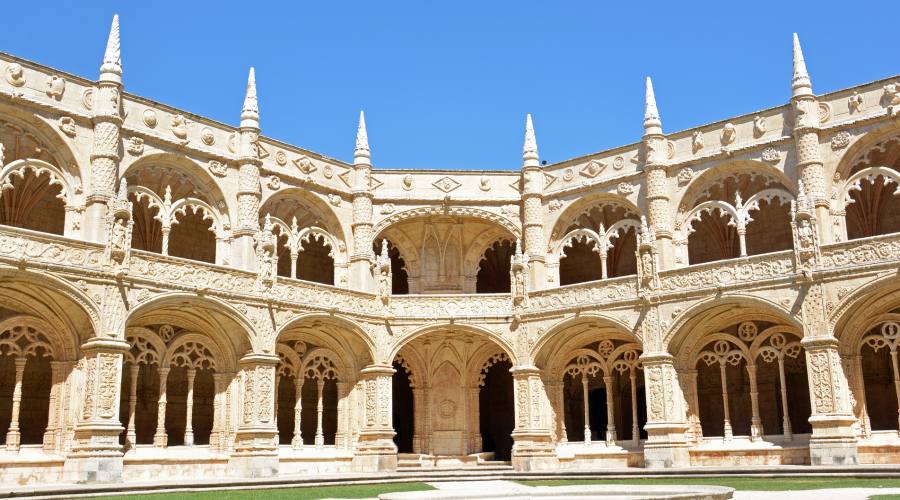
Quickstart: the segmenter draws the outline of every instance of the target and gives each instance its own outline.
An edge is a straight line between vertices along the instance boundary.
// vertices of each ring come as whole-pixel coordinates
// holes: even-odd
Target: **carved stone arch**
[[[352,381],[352,377],[347,371],[347,367],[341,363],[340,358],[334,351],[326,348],[314,348],[305,354],[301,362],[300,372],[304,377],[319,380],[334,379],[338,381]]]
[[[586,313],[564,319],[552,325],[536,338],[531,353],[531,358],[536,366],[551,372],[556,368],[564,352],[603,338],[610,338],[640,345],[644,342],[633,331],[633,326],[623,323],[620,319],[597,313]]]
[[[83,206],[84,202],[80,185],[77,190],[73,184],[74,179],[57,166],[42,160],[30,158],[11,161],[0,168],[0,198],[4,192],[14,188],[11,180],[13,176],[23,178],[28,170],[33,172],[36,177],[48,176],[50,186],[59,186],[60,192],[56,197],[63,201],[67,207]]]
[[[217,180],[212,177],[198,162],[188,156],[171,153],[155,153],[145,155],[130,163],[124,162],[121,168],[121,177],[128,179],[128,185],[141,185],[150,189],[162,198],[166,184],[166,175],[173,175],[183,182],[188,182],[193,185],[193,190],[191,197],[196,198],[214,207],[218,213],[228,217],[229,221],[236,220],[230,204]],[[172,185],[173,195],[173,200],[188,197],[183,194],[188,191],[185,186],[183,193],[177,186]],[[155,175],[151,178],[142,179],[140,175],[142,171],[155,171]],[[149,181],[149,185],[143,182],[141,180]]]
[[[829,316],[829,322],[833,327],[834,336],[840,341],[839,348],[843,355],[854,355],[856,347],[869,328],[866,326],[871,324],[873,317],[885,312],[890,311],[900,306],[900,286],[898,286],[896,273],[882,278],[878,279],[859,287],[851,292],[832,309]]]
[[[207,334],[192,332],[183,332],[173,338],[167,350],[162,367],[173,367],[177,366],[196,369],[207,369],[215,371],[222,371],[222,364],[226,363],[227,359],[217,341]]]
[[[451,324],[447,323],[432,324],[428,324],[415,329],[407,333],[402,337],[394,339],[394,343],[387,357],[388,360],[392,360],[403,347],[415,339],[431,333],[446,331],[450,331],[456,334],[467,333],[482,337],[496,344],[509,356],[511,363],[515,366],[519,361],[514,348],[510,343],[499,334],[481,326],[467,323],[455,322]]]
[[[469,386],[483,387],[486,373],[492,366],[500,362],[505,361],[511,362],[508,356],[505,352],[495,350],[491,355],[487,345],[474,355],[466,379]]]
[[[83,190],[89,178],[89,163],[80,160],[77,151],[77,145],[69,146],[70,139],[63,134],[56,123],[38,114],[31,113],[25,108],[11,106],[4,104],[0,104],[0,139],[6,147],[4,163],[10,163],[11,159],[18,159],[12,147],[3,140],[3,135],[14,134],[21,134],[31,139],[41,150],[39,159],[55,165],[62,171],[70,185],[77,190]]]
[[[405,264],[408,277],[411,278],[420,276],[422,271],[420,265],[421,262],[417,245],[402,231],[393,231],[391,227],[377,234],[373,241],[378,241],[382,239],[387,239],[398,251]]]
[[[900,123],[892,121],[881,125],[863,134],[856,136],[855,139],[844,151],[835,167],[834,174],[834,178],[844,180],[848,179],[852,174],[855,167],[861,163],[866,162],[866,157],[875,148],[881,144],[893,140],[900,140]],[[867,166],[875,166],[870,164]]]
[[[363,327],[351,319],[338,315],[319,313],[304,313],[289,318],[275,330],[274,335],[277,344],[291,339],[314,343],[332,353],[343,353],[344,357],[338,357],[340,363],[345,369],[347,373],[356,373],[367,365],[380,359],[377,355],[377,347],[374,341]]]
[[[696,303],[678,315],[669,329],[663,333],[662,347],[675,357],[677,366],[687,367],[696,348],[695,344],[704,340],[705,336],[698,333],[699,329],[708,332],[716,332],[734,324],[746,321],[763,321],[792,327],[801,332],[803,327],[802,322],[796,317],[779,305],[762,298],[746,295],[730,295],[712,298]]]
[[[693,347],[691,351],[687,356],[687,361],[692,364],[698,363],[701,359],[701,353],[710,349],[710,347],[719,341],[726,341],[735,347],[741,354],[745,361],[750,362],[752,358],[750,349],[748,345],[735,336],[728,333],[717,332],[700,335]]]
[[[586,228],[579,228],[571,231],[560,238],[550,252],[558,259],[565,257],[565,248],[570,246],[575,242],[594,243],[593,251],[599,252],[602,245],[601,241],[603,237],[593,230]]]
[[[242,313],[226,302],[214,297],[202,296],[180,292],[172,292],[159,295],[138,304],[130,310],[124,321],[126,328],[156,323],[167,323],[179,326],[209,337],[222,355],[218,364],[218,369],[224,372],[237,370],[238,359],[245,354],[252,352],[261,353],[265,352],[270,353],[274,352],[274,344],[270,346],[262,328],[255,325]]]
[[[504,216],[485,210],[468,207],[421,207],[399,212],[391,215],[378,222],[373,228],[373,234],[380,234],[389,227],[405,220],[415,218],[433,216],[468,217],[485,220],[497,224],[505,229],[516,238],[521,238],[521,232],[517,224]]]
[[[547,227],[552,227],[548,241],[551,249],[555,247],[559,244],[559,239],[568,232],[567,229],[576,224],[578,218],[583,214],[597,206],[608,205],[622,207],[626,212],[634,215],[634,218],[639,219],[642,213],[638,206],[633,203],[625,197],[608,193],[597,193],[581,197],[560,213],[555,220],[551,220]]]
[[[15,315],[0,322],[0,355],[43,357],[54,359],[59,359],[67,350],[63,340],[54,334],[49,324],[39,318],[25,315]]]
[[[298,230],[313,226],[321,227],[336,242],[334,248],[343,247],[347,252],[348,244],[348,234],[337,215],[329,204],[314,192],[299,188],[287,187],[271,193],[261,200],[259,215],[262,219],[267,213],[279,218],[289,225],[293,222],[293,217],[297,217]]]
[[[495,242],[502,241],[508,241],[515,245],[515,239],[508,233],[498,228],[488,228],[483,231],[470,242],[463,255],[463,262],[464,272],[473,276],[477,274],[480,269],[480,263],[484,257],[486,252],[490,249]]]
[[[0,306],[13,312],[38,318],[47,323],[52,331],[66,338],[56,354],[58,360],[76,360],[80,349],[80,345],[101,332],[99,307],[88,295],[68,282],[50,274],[11,269],[0,269]]]
[[[678,207],[678,215],[676,222],[685,218],[681,216],[703,201],[702,197],[704,191],[722,183],[727,179],[745,175],[752,176],[759,176],[770,180],[766,187],[775,187],[779,185],[792,194],[798,192],[795,183],[781,170],[764,162],[752,160],[741,160],[721,163],[705,170],[693,178],[681,195],[673,198],[672,207]],[[751,196],[757,191],[751,193],[741,193],[745,198]],[[735,200],[724,200],[731,202]]]
[[[424,365],[416,352],[410,351],[405,353],[399,352],[395,357],[393,363],[402,366],[406,371],[409,377],[410,387],[414,388],[421,387],[423,375],[424,375]]]
[[[163,361],[167,354],[167,346],[157,333],[150,329],[145,327],[131,327],[126,329],[125,334],[125,339],[131,346],[131,350],[125,354],[125,362],[133,364],[141,364],[162,366]]]
[[[276,369],[278,374],[283,377],[298,377],[301,373],[302,361],[299,355],[295,350],[290,348],[286,344],[279,343],[276,347],[276,355],[280,358]]]

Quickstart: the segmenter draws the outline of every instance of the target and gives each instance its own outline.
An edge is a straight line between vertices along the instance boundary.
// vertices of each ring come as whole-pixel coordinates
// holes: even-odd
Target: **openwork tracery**
[[[0,323],[0,358],[12,358],[14,365],[14,376],[9,425],[5,436],[6,450],[15,452],[19,450],[23,439],[23,431],[27,434],[38,435],[43,432],[48,423],[49,409],[39,412],[44,418],[36,418],[33,414],[24,422],[19,422],[23,401],[23,385],[26,365],[30,359],[32,363],[39,362],[43,359],[53,359],[54,353],[52,345],[43,325],[29,318],[14,317]],[[26,441],[34,439],[28,435]],[[11,381],[6,381],[1,385],[5,385]],[[28,395],[33,399],[36,395]],[[40,427],[35,429],[35,424]],[[23,429],[23,425],[29,428]]]

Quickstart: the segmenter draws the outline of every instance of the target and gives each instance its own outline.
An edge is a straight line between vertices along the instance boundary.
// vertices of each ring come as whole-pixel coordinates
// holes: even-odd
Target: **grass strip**
[[[433,490],[430,485],[421,482],[407,483],[371,484],[268,489],[229,490],[161,493],[145,493],[138,495],[126,495],[91,497],[100,500],[134,500],[138,498],[153,500],[254,500],[258,499],[271,500],[310,500],[328,498],[372,498],[384,493]]]

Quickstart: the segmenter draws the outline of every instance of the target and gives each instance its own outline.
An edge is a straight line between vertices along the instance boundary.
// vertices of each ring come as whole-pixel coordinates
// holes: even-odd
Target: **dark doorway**
[[[482,436],[483,451],[494,451],[496,460],[510,461],[513,441],[511,435],[514,428],[513,380],[510,372],[511,363],[505,360],[495,364],[488,369],[485,375],[484,384],[480,391],[479,397],[480,419],[480,428]]]
[[[393,426],[395,432],[394,441],[400,453],[413,453],[414,419],[414,408],[413,393],[410,380],[410,374],[403,365],[395,361],[392,366],[396,371],[392,378],[392,388],[393,408],[392,412]]]

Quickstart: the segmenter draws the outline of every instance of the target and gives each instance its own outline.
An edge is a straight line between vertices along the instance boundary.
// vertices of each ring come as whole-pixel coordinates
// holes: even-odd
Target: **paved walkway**
[[[889,494],[900,495],[900,489],[896,488],[843,488],[839,489],[826,489],[791,491],[736,491],[732,500],[770,500],[774,498],[784,498],[792,500],[865,500],[874,495],[884,495]]]

